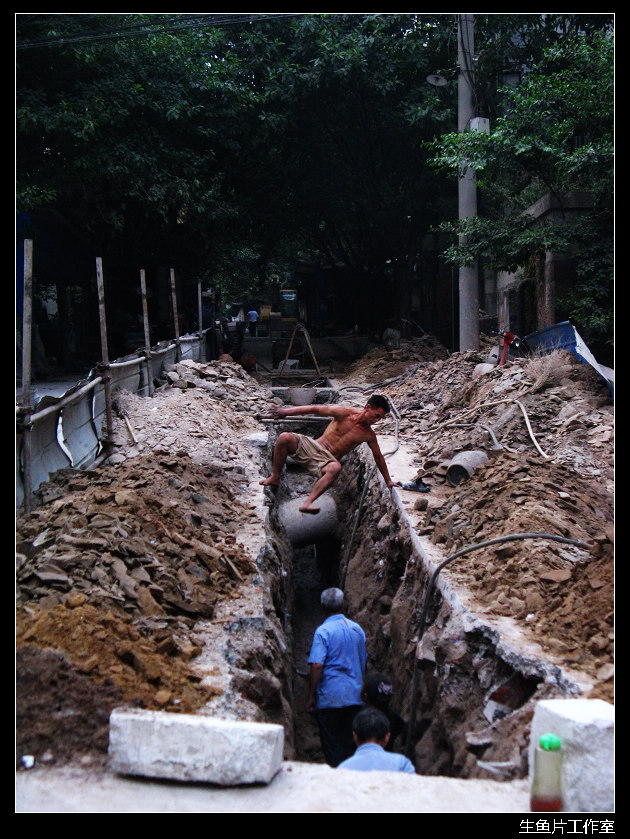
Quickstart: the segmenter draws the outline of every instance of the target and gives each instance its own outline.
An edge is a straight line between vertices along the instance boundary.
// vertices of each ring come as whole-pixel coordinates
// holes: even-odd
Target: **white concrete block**
[[[534,762],[534,751],[541,735],[549,731],[561,737],[563,753],[563,795],[565,812],[614,812],[614,706],[600,699],[557,699],[537,702],[532,723],[529,751],[530,783]]]
[[[209,716],[118,708],[110,716],[109,751],[111,768],[118,773],[186,781],[199,781],[227,786],[269,782],[279,770],[283,757],[284,731],[282,726],[273,724],[220,720]]]

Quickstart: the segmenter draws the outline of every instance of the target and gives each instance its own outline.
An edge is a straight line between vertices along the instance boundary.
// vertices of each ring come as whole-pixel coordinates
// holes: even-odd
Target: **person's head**
[[[368,742],[374,742],[385,747],[390,738],[390,725],[388,719],[384,713],[376,708],[366,707],[359,712],[354,718],[352,727],[354,740],[358,746]]]
[[[365,677],[362,692],[362,697],[364,702],[373,707],[380,709],[387,709],[393,690],[391,680],[386,676],[380,673],[372,673]]]
[[[327,613],[333,614],[341,611],[343,606],[344,594],[339,588],[332,587],[323,591],[321,595],[321,605]]]
[[[390,405],[387,399],[381,395],[375,394],[368,399],[363,412],[368,423],[368,424],[372,424],[384,418],[390,411]]]

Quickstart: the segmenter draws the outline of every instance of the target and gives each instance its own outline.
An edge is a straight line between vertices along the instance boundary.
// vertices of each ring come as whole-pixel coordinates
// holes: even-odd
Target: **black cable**
[[[51,38],[34,41],[26,41],[16,44],[16,50],[61,45],[96,42],[120,38],[173,32],[181,30],[192,30],[200,28],[252,23],[262,21],[270,21],[279,18],[303,16],[303,13],[280,13],[265,15],[235,15],[219,18],[207,16],[183,16],[184,22],[177,18],[160,19],[159,21],[141,21],[75,35],[63,35]]]

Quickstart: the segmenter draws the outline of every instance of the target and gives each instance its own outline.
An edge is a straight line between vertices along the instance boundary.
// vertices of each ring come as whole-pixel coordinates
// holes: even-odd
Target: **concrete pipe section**
[[[488,462],[488,457],[484,451],[466,451],[458,454],[451,461],[447,469],[446,478],[449,484],[454,487],[469,479],[474,471],[484,465]]]
[[[279,519],[286,531],[290,544],[294,547],[302,547],[316,542],[333,534],[338,524],[337,506],[333,496],[327,493],[318,498],[316,503],[320,510],[317,514],[299,512],[299,507],[304,503],[305,497],[296,498],[281,504],[278,511]]]

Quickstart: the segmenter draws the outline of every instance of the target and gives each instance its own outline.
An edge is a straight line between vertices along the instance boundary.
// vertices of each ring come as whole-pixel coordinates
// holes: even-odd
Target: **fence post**
[[[113,431],[112,416],[111,379],[109,372],[109,365],[106,320],[106,315],[102,261],[102,257],[96,257],[96,263],[97,285],[98,290],[99,310],[102,357],[102,375],[104,387],[106,419],[107,437],[111,441]]]
[[[205,343],[203,327],[202,293],[201,286],[201,281],[198,281],[197,285],[198,307],[198,319],[199,329],[198,333],[199,337],[199,362],[206,362]]]
[[[170,282],[171,288],[172,306],[174,326],[176,347],[176,360],[179,361],[180,353],[180,343],[179,326],[177,306],[176,292],[175,273],[172,267],[170,270]]]
[[[24,281],[22,331],[22,403],[24,411],[23,418],[24,422],[23,433],[22,458],[24,489],[24,506],[25,512],[30,513],[32,506],[32,478],[30,420],[32,407],[31,400],[31,367],[32,345],[32,287],[33,265],[33,243],[32,239],[25,239],[24,244]]]
[[[141,269],[140,274],[141,292],[143,316],[145,347],[145,354],[147,365],[148,389],[150,397],[154,393],[150,345],[150,334],[148,312],[147,294],[145,273],[145,269]]]
[[[212,351],[213,359],[217,359],[219,355],[219,350],[215,325],[217,318],[216,302],[217,294],[213,286],[212,293],[212,311],[213,317],[211,326],[212,330]]]

